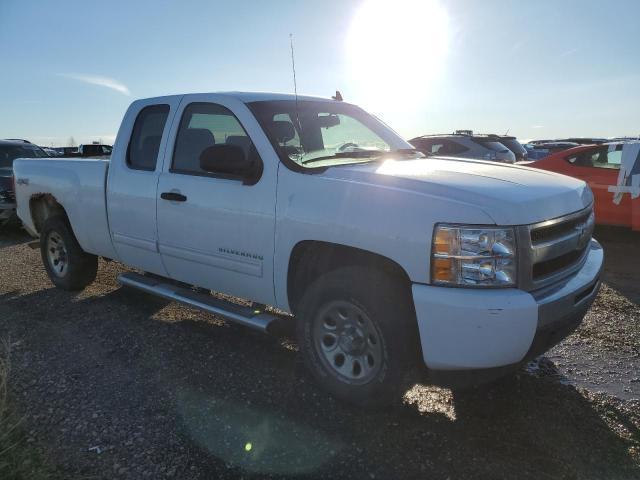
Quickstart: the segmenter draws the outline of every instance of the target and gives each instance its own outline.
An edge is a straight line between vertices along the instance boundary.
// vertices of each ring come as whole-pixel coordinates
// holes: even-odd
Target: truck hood
[[[342,166],[328,169],[323,175],[342,180],[374,184],[389,188],[399,188],[411,193],[448,200],[454,203],[462,203],[480,208],[499,225],[531,224],[557,217],[583,209],[592,203],[593,195],[585,182],[568,176],[532,168],[466,159],[452,159],[440,157],[430,157],[421,159],[405,160],[388,160],[382,163],[367,163]]]

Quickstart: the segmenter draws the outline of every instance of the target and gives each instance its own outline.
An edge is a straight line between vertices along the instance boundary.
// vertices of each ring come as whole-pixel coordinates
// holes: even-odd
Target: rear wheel
[[[93,282],[97,273],[98,260],[96,256],[84,252],[77,241],[66,218],[61,216],[54,216],[47,219],[40,233],[40,245],[42,260],[50,280],[58,287],[67,290],[81,290]]]
[[[299,343],[305,363],[319,384],[337,397],[354,404],[366,407],[378,407],[386,405],[399,398],[406,384],[405,379],[416,356],[416,325],[410,296],[401,280],[370,267],[346,267],[325,274],[312,283],[301,300],[297,330]]]

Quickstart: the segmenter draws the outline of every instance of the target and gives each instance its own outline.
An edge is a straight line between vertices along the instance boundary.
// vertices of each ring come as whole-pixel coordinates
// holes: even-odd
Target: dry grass
[[[10,356],[10,342],[4,339],[0,344],[0,479],[7,480],[37,480],[57,477],[51,469],[46,465],[38,451],[27,443],[22,428],[22,419],[17,416],[10,407],[8,387],[11,369]]]

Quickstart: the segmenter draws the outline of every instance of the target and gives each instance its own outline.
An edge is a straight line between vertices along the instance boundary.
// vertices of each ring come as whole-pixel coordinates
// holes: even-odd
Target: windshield
[[[499,141],[510,150],[517,156],[526,154],[527,150],[515,139],[503,138]]]
[[[250,103],[249,106],[282,160],[286,163],[292,162],[301,167],[310,168],[362,162],[380,159],[392,153],[398,156],[423,156],[408,143],[377,119],[356,106],[338,102],[295,100],[285,101],[263,101]]]
[[[13,161],[17,158],[38,158],[49,157],[43,150],[36,146],[27,144],[5,144],[0,146],[0,168],[5,167],[12,167]]]

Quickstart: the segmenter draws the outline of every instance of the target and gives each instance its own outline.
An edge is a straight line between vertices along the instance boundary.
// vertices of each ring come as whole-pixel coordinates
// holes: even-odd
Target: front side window
[[[591,159],[594,167],[599,168],[616,169],[616,170],[620,169],[622,156],[622,150],[607,151],[603,149],[596,154],[592,155]]]
[[[265,131],[283,162],[305,168],[310,168],[368,161],[382,158],[390,152],[396,152],[400,155],[423,155],[415,152],[412,146],[374,117],[355,106],[339,102],[301,100],[297,102],[292,99],[282,101],[257,101],[248,105]]]
[[[168,104],[146,106],[141,110],[136,119],[132,133],[127,153],[127,164],[130,168],[138,170],[155,171],[162,136],[170,109]]]
[[[171,172],[201,175],[209,175],[216,172],[207,172],[200,167],[200,159],[203,152],[208,148],[215,145],[233,145],[242,149],[246,158],[257,160],[257,152],[250,138],[234,114],[228,109],[220,105],[209,103],[192,103],[185,108],[178,131],[171,170]]]
[[[454,141],[447,140],[443,142],[441,147],[437,153],[441,155],[455,155],[463,153],[470,149]]]

